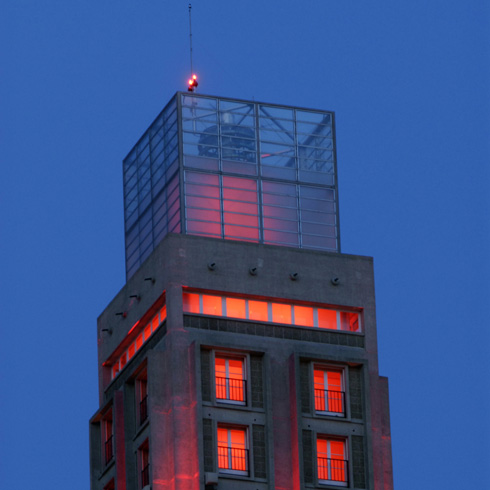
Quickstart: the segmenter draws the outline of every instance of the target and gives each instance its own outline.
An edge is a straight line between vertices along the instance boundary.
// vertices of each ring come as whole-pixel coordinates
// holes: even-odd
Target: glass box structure
[[[179,233],[329,251],[340,252],[334,114],[330,112],[177,92],[123,161],[126,259],[126,276],[131,277],[167,233]]]

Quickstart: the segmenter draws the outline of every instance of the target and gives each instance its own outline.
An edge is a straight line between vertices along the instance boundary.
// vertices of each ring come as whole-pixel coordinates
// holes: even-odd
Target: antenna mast
[[[189,27],[190,47],[190,59],[191,77],[193,73],[192,51],[192,34],[191,15],[191,11],[192,7],[190,3],[189,3],[188,7],[189,15]]]
[[[189,2],[188,10],[189,8],[189,26],[190,48],[190,61],[191,73],[191,77],[188,82],[188,91],[190,92],[194,92],[198,85],[197,78],[193,71],[192,52],[192,36],[191,13],[192,6]]]

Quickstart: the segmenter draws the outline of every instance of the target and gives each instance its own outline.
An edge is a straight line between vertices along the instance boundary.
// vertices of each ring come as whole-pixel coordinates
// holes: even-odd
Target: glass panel
[[[210,209],[219,210],[220,208],[220,201],[217,199],[203,198],[201,197],[187,196],[185,198],[187,206],[194,207]]]
[[[202,294],[203,309],[202,313],[206,315],[211,315],[222,316],[222,298],[219,296],[214,296]]]
[[[260,130],[260,140],[265,141],[277,143],[294,144],[294,135],[291,133],[280,131],[272,131]]]
[[[272,322],[279,323],[290,324],[292,323],[291,314],[291,305],[284,304],[278,303],[271,303],[272,307]]]
[[[206,170],[213,170],[217,171],[219,168],[219,163],[218,159],[211,158],[207,158],[196,156],[185,156],[184,161],[184,166]]]
[[[225,223],[225,238],[230,237],[240,238],[244,238],[254,240],[258,240],[259,236],[258,228],[251,228],[239,226],[227,225]]]
[[[253,215],[249,215],[232,213],[224,213],[224,223],[229,224],[243,226],[258,227],[258,217]]]
[[[186,183],[185,187],[187,195],[193,195],[205,197],[218,198],[220,197],[219,187],[215,186],[210,186],[199,184]]]
[[[340,316],[341,330],[348,331],[356,332],[360,331],[359,318],[359,314],[350,312],[340,312]]]
[[[196,108],[196,107],[211,110],[217,110],[217,100],[213,98],[198,97],[190,95],[182,95],[182,105],[191,107]]]
[[[221,212],[217,211],[206,210],[202,209],[186,208],[186,214],[188,219],[208,221],[213,221],[219,224],[221,217]]]
[[[306,111],[296,110],[296,119],[299,121],[304,121],[312,123],[331,124],[331,113],[320,112]]]
[[[183,293],[183,311],[189,313],[200,313],[199,298],[199,294],[191,293]]]
[[[333,329],[337,329],[337,312],[333,310],[329,310],[321,308],[318,308],[318,324],[319,328]]]
[[[261,129],[279,130],[292,133],[294,130],[294,125],[293,121],[289,120],[285,120],[277,119],[272,118],[260,117],[259,121],[259,125]]]
[[[144,341],[146,342],[149,338],[151,335],[151,324],[149,324],[145,326],[144,331]]]
[[[189,220],[187,220],[186,226],[187,232],[191,234],[208,235],[217,236],[221,237],[221,225],[218,223],[204,222]]]
[[[269,321],[268,314],[268,303],[263,301],[248,300],[249,319],[258,321],[265,322]]]
[[[259,113],[262,119],[263,115],[264,116],[272,118],[293,119],[293,110],[291,109],[281,107],[264,105],[260,104],[259,107]]]
[[[219,106],[221,112],[230,111],[237,113],[248,114],[254,114],[254,105],[251,103],[245,103],[241,101],[236,101],[220,100]]]
[[[295,246],[299,246],[299,238],[298,234],[286,232],[278,231],[264,230],[264,241],[267,243],[272,243],[288,245]]]
[[[290,221],[280,220],[276,219],[264,218],[263,223],[264,228],[269,229],[293,232],[298,233],[298,221]]]
[[[313,311],[313,307],[307,307],[294,305],[294,311],[295,325],[300,325],[305,326],[312,327],[314,326]]]
[[[226,302],[227,316],[229,317],[246,319],[246,302],[244,299],[232,298],[226,298]]]

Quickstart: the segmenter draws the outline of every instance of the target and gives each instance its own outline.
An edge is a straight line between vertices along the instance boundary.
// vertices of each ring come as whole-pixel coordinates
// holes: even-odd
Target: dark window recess
[[[310,382],[309,363],[305,362],[300,362],[300,380],[301,408],[303,413],[311,413],[310,396]]]
[[[105,463],[107,464],[112,460],[113,456],[113,437],[111,434],[105,442]]]
[[[352,418],[359,419],[363,419],[363,411],[362,388],[362,374],[361,367],[349,367],[349,384],[350,406],[350,414]]]
[[[211,419],[203,419],[203,441],[204,463],[204,470],[207,472],[215,472],[214,463],[214,457],[213,459],[214,451],[213,423]]]
[[[211,352],[208,350],[201,350],[201,382],[202,400],[207,402],[211,402],[211,375],[210,371],[211,367]]]
[[[303,455],[304,477],[305,483],[314,483],[314,457],[313,453],[312,430],[303,430]]]
[[[352,454],[353,483],[355,488],[366,488],[365,466],[364,443],[362,436],[351,436]]]
[[[254,473],[255,478],[261,478],[265,479],[267,476],[267,467],[266,448],[265,427],[262,425],[252,425],[253,449]]]
[[[251,380],[252,407],[257,408],[264,408],[263,378],[263,361],[262,356],[251,355],[250,358]]]
[[[143,399],[140,402],[139,412],[140,418],[140,425],[147,420],[148,416],[147,404],[148,400],[148,395],[145,395]]]
[[[147,485],[149,485],[149,464],[148,464],[142,469],[141,474],[141,480],[142,488],[143,488]]]

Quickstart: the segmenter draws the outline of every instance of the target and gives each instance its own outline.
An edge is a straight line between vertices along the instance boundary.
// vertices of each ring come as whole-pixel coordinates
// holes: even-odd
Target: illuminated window
[[[319,368],[315,367],[314,372],[315,411],[322,412],[331,415],[345,417],[345,392],[343,386],[343,371],[326,368]]]
[[[150,484],[149,465],[149,445],[147,439],[138,450],[139,456],[139,460],[140,482],[141,486],[139,487],[142,489]]]
[[[318,479],[320,483],[327,483],[331,485],[347,486],[348,482],[348,462],[346,458],[346,444],[345,440],[323,437],[317,438],[317,463]]]
[[[114,379],[122,370],[125,366],[136,354],[139,350],[149,339],[153,334],[167,318],[167,312],[166,305],[162,305],[159,309],[147,322],[140,325],[139,321],[132,327],[128,335],[131,340],[128,346],[125,340],[127,347],[116,359],[112,364],[111,371],[111,379]],[[199,295],[191,294],[186,295],[192,297],[190,300],[184,295],[184,303],[187,301],[191,301],[197,297],[197,308],[194,307],[195,312],[199,312]],[[119,348],[115,352],[120,351]]]
[[[247,430],[244,428],[233,428],[218,426],[218,467],[220,472],[244,475],[248,475],[248,467]]]
[[[306,306],[282,302],[277,302],[222,296],[192,292],[183,292],[183,313],[199,314],[248,320],[260,322],[266,322],[305,327],[338,330],[350,332],[362,332],[360,321],[361,315],[358,311],[345,311],[317,306]]]
[[[104,461],[106,465],[112,460],[114,455],[113,432],[113,421],[112,408],[103,415],[102,422],[102,435],[103,441]]]
[[[238,404],[246,404],[246,385],[244,359],[219,356],[215,356],[215,376],[216,398],[219,401]]]

